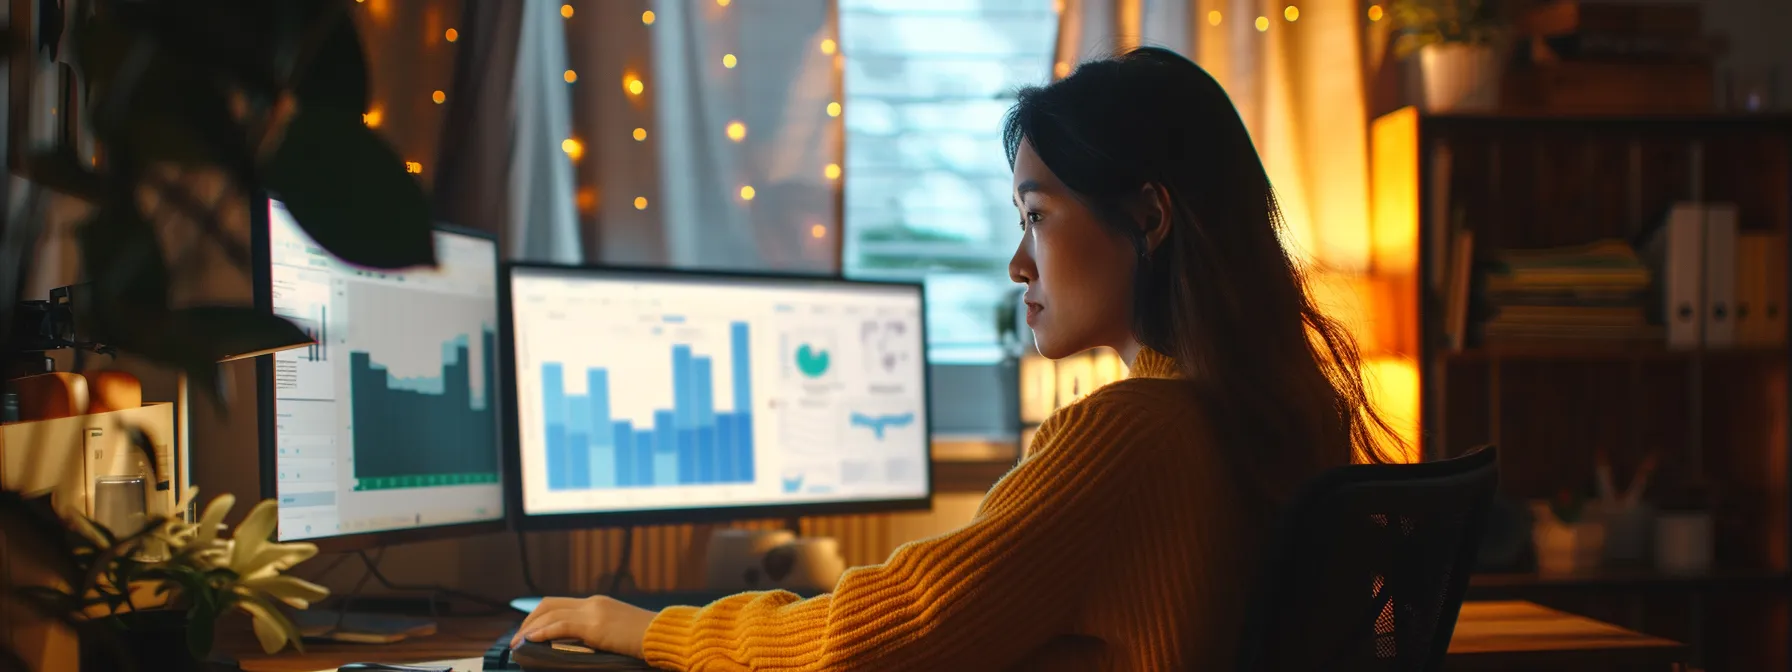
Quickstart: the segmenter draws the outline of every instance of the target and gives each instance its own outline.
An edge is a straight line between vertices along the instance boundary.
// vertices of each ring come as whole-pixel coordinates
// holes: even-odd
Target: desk
[[[1684,659],[1685,645],[1627,630],[1617,626],[1520,601],[1468,602],[1462,606],[1449,651],[1451,670],[1571,669],[1580,670],[1646,668],[1668,670]],[[285,654],[271,657],[261,654],[246,626],[219,633],[223,649],[238,659],[246,672],[314,672],[346,663],[373,659],[392,662],[480,658],[496,639],[520,622],[520,618],[467,619],[443,618],[436,635],[387,646],[326,643],[309,644],[305,655]]]

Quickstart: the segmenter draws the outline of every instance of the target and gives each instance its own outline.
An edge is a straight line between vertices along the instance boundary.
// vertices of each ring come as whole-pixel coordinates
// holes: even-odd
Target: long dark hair
[[[1308,294],[1304,278],[1281,244],[1282,219],[1272,187],[1246,128],[1222,87],[1200,67],[1172,51],[1146,46],[1113,58],[1084,63],[1071,75],[1050,85],[1023,89],[1007,117],[1004,138],[1011,168],[1023,139],[1054,174],[1116,231],[1132,237],[1141,254],[1135,282],[1133,333],[1140,344],[1173,357],[1187,378],[1199,386],[1225,442],[1265,485],[1282,484],[1352,461],[1390,462],[1385,445],[1393,433],[1368,401],[1355,342],[1341,325],[1320,312]],[[1157,249],[1148,249],[1145,225],[1135,216],[1137,199],[1150,196],[1155,186],[1168,196],[1171,226]]]

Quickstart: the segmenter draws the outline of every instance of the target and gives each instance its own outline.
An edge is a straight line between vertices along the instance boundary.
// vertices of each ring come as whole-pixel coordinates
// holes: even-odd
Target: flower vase
[[[1501,71],[1501,64],[1496,50],[1490,45],[1462,43],[1441,43],[1423,46],[1419,51],[1425,110],[1432,112],[1491,112],[1498,108]]]

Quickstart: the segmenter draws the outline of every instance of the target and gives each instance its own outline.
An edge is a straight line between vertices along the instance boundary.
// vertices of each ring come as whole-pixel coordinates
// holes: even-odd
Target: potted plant
[[[1485,112],[1497,108],[1502,68],[1499,44],[1506,33],[1493,0],[1394,0],[1389,5],[1388,15],[1392,23],[1392,46],[1396,57],[1405,60],[1417,53],[1423,90],[1423,108],[1436,112]]]
[[[278,606],[303,609],[329,595],[327,588],[281,573],[316,554],[316,547],[308,543],[278,543],[271,541],[277,519],[275,500],[261,501],[244,519],[233,536],[222,536],[223,522],[235,502],[228,493],[212,500],[197,523],[187,523],[177,517],[151,519],[135,530],[122,535],[86,518],[76,519],[67,548],[79,581],[62,586],[26,586],[19,593],[42,612],[62,619],[95,624],[118,635],[118,647],[84,641],[82,660],[83,670],[116,669],[130,662],[155,661],[160,669],[196,669],[212,653],[216,625],[225,614],[240,610],[251,618],[256,638],[266,653],[276,653],[290,643],[301,647],[297,628]]]
[[[1591,498],[1572,490],[1564,489],[1553,499],[1533,502],[1533,540],[1538,569],[1540,574],[1553,575],[1580,573],[1598,567],[1604,554],[1605,528],[1591,502]]]

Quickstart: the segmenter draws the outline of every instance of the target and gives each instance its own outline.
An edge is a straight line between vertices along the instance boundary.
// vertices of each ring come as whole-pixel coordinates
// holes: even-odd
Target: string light
[[[826,108],[828,116],[833,117],[838,117],[841,112],[841,105],[837,102],[830,102]]]
[[[1269,26],[1269,22],[1267,18],[1262,16],[1258,16],[1255,22],[1256,29],[1261,32],[1267,31]]]
[[[637,210],[643,210],[647,208],[648,204],[648,200],[643,196],[637,196],[632,203]]]
[[[1071,71],[1069,63],[1062,61],[1054,63],[1054,73],[1056,77],[1061,78],[1067,77]]]
[[[405,164],[407,173],[416,174],[421,174],[422,170],[421,162],[411,161],[406,161]]]
[[[576,205],[581,212],[590,213],[596,209],[597,199],[597,195],[595,189],[589,186],[579,188],[576,198]]]
[[[1209,24],[1213,26],[1217,26],[1221,23],[1222,17],[1221,11],[1216,10],[1208,12],[1207,19]]]
[[[455,28],[450,28],[445,31],[445,39],[449,42],[456,42],[458,38],[458,32]]]
[[[561,146],[563,151],[567,154],[572,161],[576,162],[582,159],[584,148],[581,142],[575,138],[568,138],[563,141]]]
[[[363,114],[364,124],[371,128],[378,128],[382,121],[383,115],[383,108],[377,105]]]
[[[731,0],[715,0],[719,6],[726,7],[730,4]]]
[[[722,62],[725,68],[731,69],[735,67],[737,63],[737,59],[735,55],[731,54],[725,54],[722,59]]]
[[[813,238],[820,239],[825,237],[827,233],[827,229],[824,225],[818,224],[812,225],[810,233]]]
[[[445,93],[441,90],[435,90],[432,94],[432,101],[439,105],[445,101]]]
[[[736,142],[742,141],[745,137],[747,133],[747,128],[744,123],[737,121],[733,121],[726,125],[725,132],[728,138]]]
[[[651,25],[654,23],[656,16],[654,12],[650,10],[643,12],[641,19],[644,25]]]
[[[1296,21],[1299,17],[1300,12],[1296,6],[1290,5],[1284,9],[1284,16],[1287,21],[1292,22]]]
[[[1371,5],[1368,10],[1368,18],[1372,21],[1379,21],[1383,15],[1383,10],[1381,6],[1377,5]]]
[[[838,164],[830,163],[825,166],[824,171],[825,178],[829,180],[835,180],[839,178],[841,174],[841,168]]]
[[[563,4],[560,10],[562,17],[570,19],[574,14],[574,8],[569,4]]]
[[[831,39],[823,39],[820,43],[820,48],[823,54],[833,55],[837,48],[837,43]]]
[[[631,74],[627,74],[624,80],[624,87],[627,92],[633,95],[640,95],[644,89],[644,83],[638,78]]]
[[[647,136],[647,131],[643,128],[636,128],[633,132],[632,137],[637,141],[644,141]]]
[[[750,185],[748,186],[741,186],[739,193],[741,200],[752,201],[756,194],[756,190]]]
[[[577,81],[577,73],[573,70],[569,69],[563,72],[563,80],[568,83],[573,83]]]

